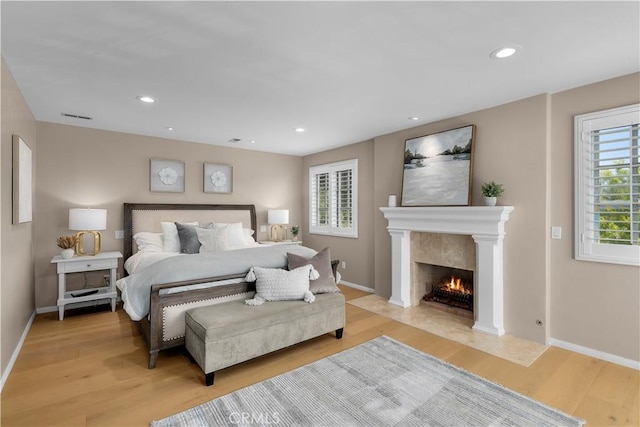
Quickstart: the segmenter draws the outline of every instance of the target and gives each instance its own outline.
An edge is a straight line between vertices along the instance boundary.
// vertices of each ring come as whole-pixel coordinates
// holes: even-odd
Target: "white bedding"
[[[128,276],[117,281],[116,285],[120,289],[125,310],[134,322],[140,320],[149,313],[150,290],[153,284],[158,284],[220,276],[247,273],[251,267],[257,266],[272,268],[283,268],[287,266],[287,251],[310,258],[316,254],[315,250],[300,245],[283,245],[271,246],[259,245],[254,247],[226,251],[195,254],[159,253],[152,253],[148,252],[129,263],[137,254],[129,258],[125,263],[133,267],[133,273]]]

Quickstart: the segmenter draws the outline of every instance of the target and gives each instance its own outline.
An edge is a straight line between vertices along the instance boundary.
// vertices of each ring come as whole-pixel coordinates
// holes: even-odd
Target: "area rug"
[[[229,394],[173,416],[151,423],[152,426],[252,426],[259,425],[280,426],[555,426],[582,426],[585,422],[414,349],[388,337],[383,336],[355,347]]]

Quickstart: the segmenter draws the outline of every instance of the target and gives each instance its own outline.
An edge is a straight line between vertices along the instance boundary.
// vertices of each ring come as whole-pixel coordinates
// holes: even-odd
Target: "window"
[[[310,167],[309,172],[310,202],[310,229],[311,233],[357,238],[357,178],[358,172],[357,167],[358,163],[357,159]]]
[[[575,117],[575,138],[576,242],[576,258],[582,260],[634,265],[640,265],[640,151],[639,144],[640,122],[640,104],[582,115]]]

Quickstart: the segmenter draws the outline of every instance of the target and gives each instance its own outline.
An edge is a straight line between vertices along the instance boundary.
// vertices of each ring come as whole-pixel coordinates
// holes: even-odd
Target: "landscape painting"
[[[405,146],[402,196],[402,206],[462,206],[469,205],[471,200],[471,184],[475,129],[475,124],[464,127],[406,140]]]

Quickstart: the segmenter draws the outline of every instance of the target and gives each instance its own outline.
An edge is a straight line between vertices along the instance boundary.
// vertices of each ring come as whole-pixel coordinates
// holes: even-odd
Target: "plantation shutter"
[[[587,201],[590,215],[588,225],[590,232],[586,237],[602,244],[622,244],[627,245],[638,244],[639,232],[640,190],[638,136],[640,124],[592,131],[590,136],[591,154],[591,160],[588,167],[591,176]]]
[[[357,199],[356,183],[357,159],[319,166],[310,168],[310,232],[315,233],[336,235],[346,237],[357,237],[356,213]]]
[[[639,146],[640,124],[640,105],[576,116],[576,211],[577,215],[576,258],[584,260],[640,265],[640,151]]]

